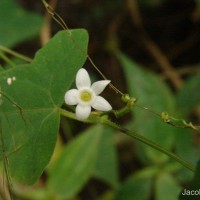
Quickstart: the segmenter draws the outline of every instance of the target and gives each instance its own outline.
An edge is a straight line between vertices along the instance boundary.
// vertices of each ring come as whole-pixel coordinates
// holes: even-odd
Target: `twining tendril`
[[[195,126],[192,122],[188,122],[184,119],[181,119],[170,116],[167,112],[163,112],[159,113],[152,110],[146,107],[139,105],[136,98],[131,97],[127,94],[124,94],[121,99],[122,99],[122,101],[126,103],[126,106],[118,110],[114,110],[112,111],[115,115],[116,117],[120,117],[129,112],[133,109],[134,106],[137,107],[144,109],[159,117],[164,123],[171,125],[177,128],[188,128],[192,129],[196,131],[200,131],[200,126],[196,125]]]
[[[171,116],[166,112],[162,112],[161,114],[161,118],[165,123],[169,124],[178,128],[190,128],[197,131],[200,131],[200,126],[196,125],[195,126],[192,122],[188,122],[184,119],[175,118]],[[181,123],[180,125],[176,123]]]

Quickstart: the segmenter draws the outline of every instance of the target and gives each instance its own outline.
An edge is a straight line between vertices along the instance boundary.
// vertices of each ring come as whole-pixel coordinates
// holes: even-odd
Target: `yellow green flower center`
[[[85,90],[81,92],[80,97],[82,101],[87,102],[91,100],[92,98],[92,94],[88,91]]]

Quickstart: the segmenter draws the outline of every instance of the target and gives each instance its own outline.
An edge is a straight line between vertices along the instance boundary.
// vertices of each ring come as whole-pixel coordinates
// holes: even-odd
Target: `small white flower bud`
[[[10,78],[7,78],[7,84],[10,85],[12,84],[12,78],[8,77]]]

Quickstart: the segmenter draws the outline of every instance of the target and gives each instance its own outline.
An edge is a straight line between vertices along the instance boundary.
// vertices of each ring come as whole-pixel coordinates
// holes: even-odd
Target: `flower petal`
[[[91,86],[91,82],[88,72],[83,68],[82,68],[77,72],[76,79],[76,85],[78,89],[85,87],[89,87]]]
[[[92,105],[93,108],[97,110],[104,111],[108,111],[112,109],[112,106],[108,103],[109,102],[102,97],[101,96],[97,96],[93,104]]]
[[[91,112],[91,106],[83,106],[79,104],[78,104],[76,108],[76,115],[77,119],[82,120],[87,119],[89,116]]]
[[[101,93],[110,82],[110,80],[103,80],[95,82],[94,82],[91,87],[95,94],[98,95]]]
[[[78,90],[76,89],[72,89],[66,92],[64,97],[65,101],[66,104],[71,105],[76,105],[78,102]]]

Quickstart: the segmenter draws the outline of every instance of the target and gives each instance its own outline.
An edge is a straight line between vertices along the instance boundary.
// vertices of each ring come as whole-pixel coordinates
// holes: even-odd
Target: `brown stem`
[[[1,195],[0,196],[5,200],[10,200],[11,199],[9,193],[9,191],[6,184],[5,184],[4,180],[2,176],[0,176],[0,193]]]
[[[43,46],[48,42],[51,37],[51,23],[52,17],[47,13],[46,13],[44,18],[44,22],[40,32],[40,38],[42,46]],[[49,5],[51,5],[52,8],[55,8],[57,3],[57,0],[50,0]]]

